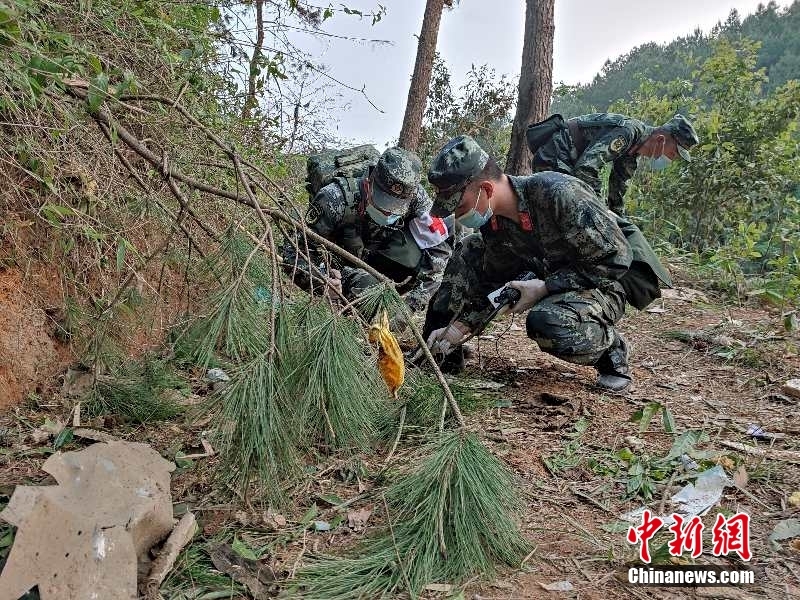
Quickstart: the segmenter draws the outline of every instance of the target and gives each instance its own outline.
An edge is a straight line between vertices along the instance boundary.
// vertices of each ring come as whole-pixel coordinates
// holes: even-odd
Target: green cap
[[[689,149],[700,142],[693,125],[682,114],[677,114],[662,126],[662,129],[668,132],[676,141],[679,153],[682,158],[687,161],[691,161]]]
[[[454,212],[461,200],[461,192],[473,177],[482,171],[488,162],[489,156],[472,137],[464,135],[452,139],[446,143],[433,160],[428,173],[428,180],[437,190],[431,213],[435,216],[445,216]]]
[[[411,202],[416,196],[418,186],[420,182],[422,164],[416,154],[398,147],[392,147],[383,152],[371,174],[372,180],[372,203],[381,210],[396,215],[405,215]]]

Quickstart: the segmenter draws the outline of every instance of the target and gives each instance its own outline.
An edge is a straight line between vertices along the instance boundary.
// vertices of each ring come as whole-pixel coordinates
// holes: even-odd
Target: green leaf
[[[177,467],[182,469],[189,468],[193,466],[193,460],[185,458],[185,453],[181,452],[175,453],[174,461]]]
[[[304,525],[308,525],[318,514],[318,508],[316,503],[312,505],[301,519],[300,523]]]
[[[673,416],[670,410],[665,406],[662,409],[662,419],[665,432],[671,434],[675,432],[675,424]]]
[[[40,209],[40,214],[53,225],[58,225],[63,221],[65,217],[71,216],[75,214],[75,210],[70,207],[53,204],[44,204]]]
[[[102,74],[102,65],[99,57],[93,54],[88,54],[87,61],[96,76]]]
[[[651,402],[641,409],[635,412],[631,419],[632,422],[639,422],[639,433],[644,432],[648,427],[653,417],[658,410],[662,408],[661,404],[657,402]]]
[[[126,250],[128,243],[124,238],[117,238],[118,245],[116,255],[116,263],[117,271],[121,272],[124,265]]]
[[[679,458],[684,454],[688,454],[691,456],[695,445],[703,441],[707,440],[707,435],[701,431],[686,431],[675,440],[669,452],[663,460],[668,461]]]
[[[234,539],[231,546],[233,551],[240,556],[246,559],[254,560],[258,560],[258,556],[255,551],[254,551],[242,541],[238,537],[234,537]]]
[[[318,497],[325,502],[333,506],[337,506],[342,504],[345,502],[335,494],[330,493],[328,494],[319,494]]]
[[[91,80],[89,86],[87,94],[87,103],[89,112],[93,113],[97,111],[107,95],[109,79],[106,73],[101,73]]]
[[[72,441],[74,436],[72,428],[66,427],[61,430],[54,440],[53,445],[54,451],[56,451]]]

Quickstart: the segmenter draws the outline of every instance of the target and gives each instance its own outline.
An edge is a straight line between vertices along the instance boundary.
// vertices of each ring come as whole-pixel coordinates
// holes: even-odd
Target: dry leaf
[[[788,499],[788,504],[793,507],[800,507],[800,491],[796,491],[791,494]]]
[[[739,489],[746,487],[749,480],[748,475],[744,466],[745,465],[740,465],[732,475],[733,482]]]
[[[372,513],[372,510],[367,508],[363,508],[359,510],[352,510],[347,512],[348,526],[355,531],[363,530],[368,520]]]

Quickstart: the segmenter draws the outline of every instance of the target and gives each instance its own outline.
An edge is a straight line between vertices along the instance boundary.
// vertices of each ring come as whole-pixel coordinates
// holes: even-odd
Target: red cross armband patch
[[[431,216],[428,212],[412,219],[409,224],[409,228],[414,239],[421,249],[429,248],[437,245],[446,240],[449,235],[447,226],[442,218]]]

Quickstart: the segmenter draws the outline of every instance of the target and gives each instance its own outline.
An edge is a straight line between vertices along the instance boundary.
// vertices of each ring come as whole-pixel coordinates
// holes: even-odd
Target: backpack
[[[627,218],[616,215],[617,223],[628,241],[633,251],[633,262],[624,276],[620,279],[620,283],[625,290],[627,303],[642,311],[657,298],[661,297],[661,282],[668,287],[672,287],[672,283],[668,273],[661,264],[655,253],[638,227],[631,222]]]
[[[326,150],[317,154],[310,155],[307,160],[306,190],[313,196],[323,187],[337,180],[346,196],[350,196],[355,186],[352,185],[352,180],[365,176],[369,171],[370,167],[376,165],[381,154],[373,145],[362,145],[356,147],[340,150]],[[342,179],[351,181],[341,181]]]

